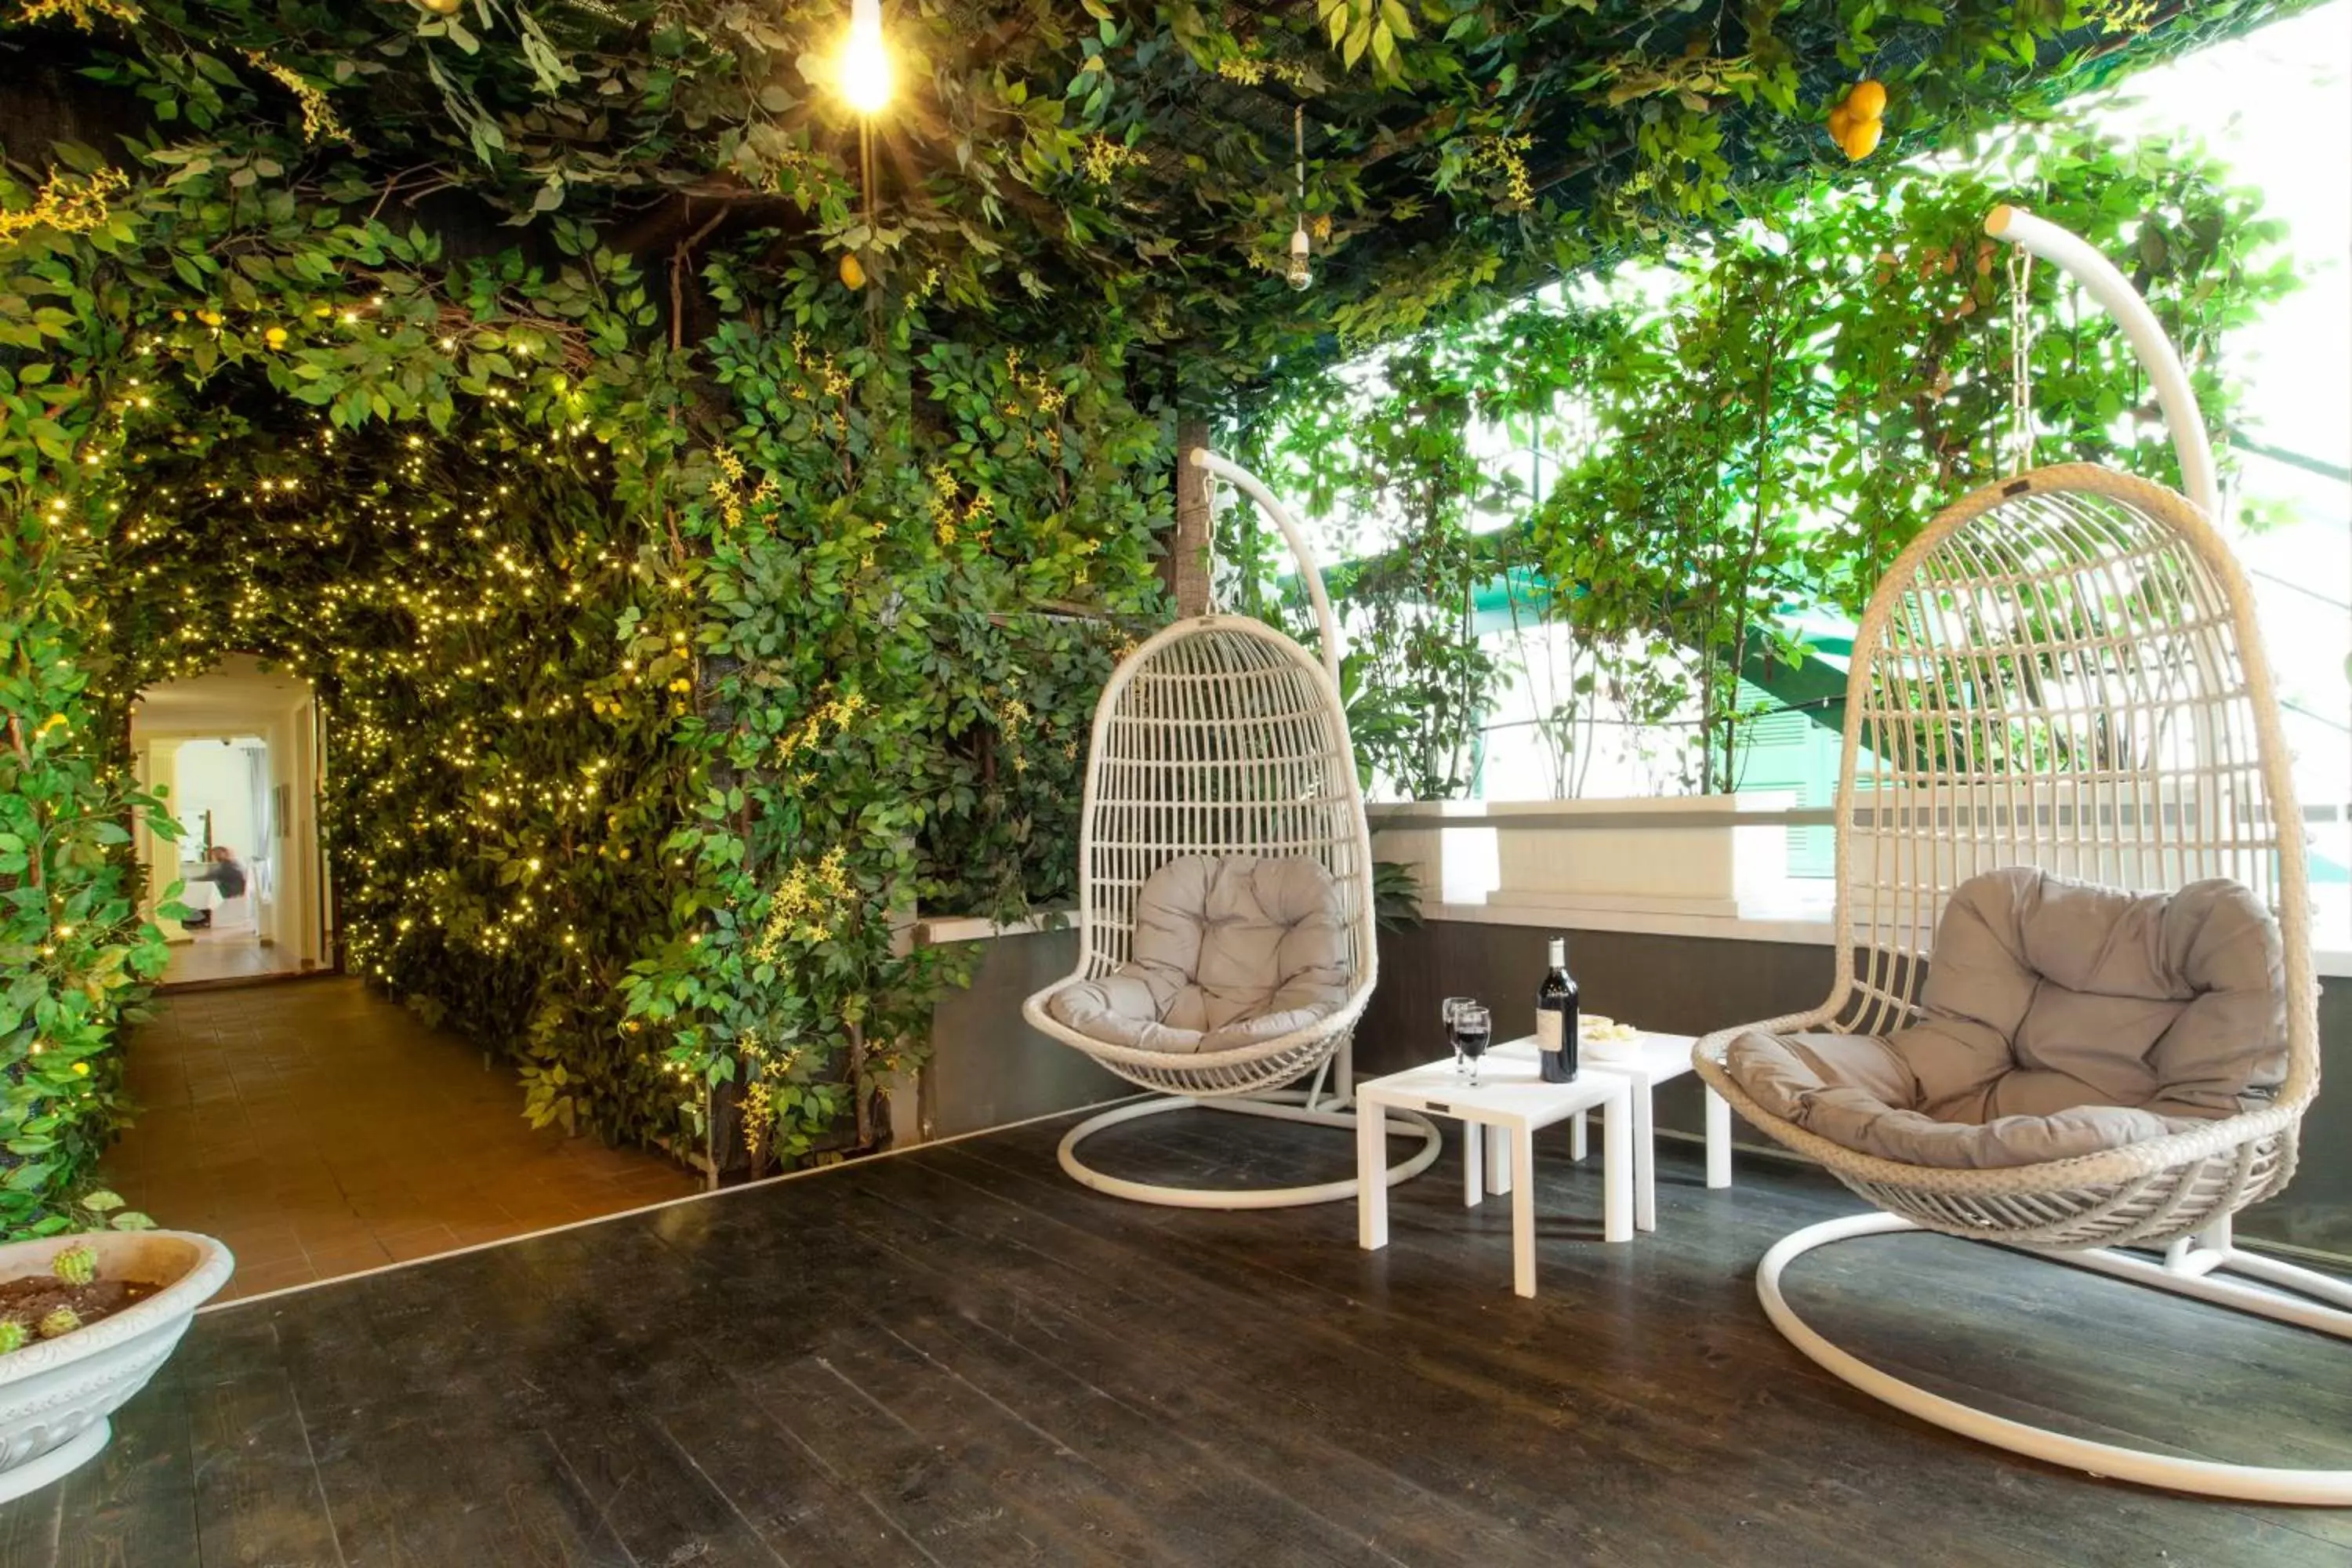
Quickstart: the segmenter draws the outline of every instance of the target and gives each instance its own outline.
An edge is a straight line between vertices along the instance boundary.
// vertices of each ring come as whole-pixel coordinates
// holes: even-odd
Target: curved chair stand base
[[[1102,1112],[1071,1129],[1058,1147],[1060,1166],[1079,1184],[1111,1195],[1169,1206],[1231,1210],[1302,1206],[1353,1199],[1359,1187],[1354,1177],[1311,1185],[1286,1188],[1226,1189],[1172,1187],[1132,1181],[1109,1175],[1084,1163],[1077,1152],[1079,1144],[1089,1136],[1111,1127],[1147,1117],[1192,1109],[1233,1112],[1353,1131],[1359,1123],[1354,1110],[1324,1109],[1342,1102],[1328,1096],[1312,1104],[1305,1090],[1272,1090],[1251,1095],[1202,1099],[1177,1095],[1149,1098]],[[1422,1148],[1387,1171],[1386,1184],[1393,1185],[1426,1171],[1438,1157],[1442,1138],[1434,1123],[1414,1112],[1391,1112],[1386,1126],[1395,1134],[1420,1133]]]
[[[1859,1391],[1936,1426],[2007,1450],[2101,1477],[2195,1494],[2276,1504],[2352,1506],[2352,1471],[2273,1468],[2162,1455],[2074,1437],[1992,1415],[1916,1386],[1878,1370],[1831,1342],[1800,1318],[1782,1292],[1781,1277],[1790,1265],[1808,1252],[1840,1240],[1922,1228],[1899,1215],[1871,1214],[1822,1222],[1794,1232],[1769,1248],[1758,1270],[1758,1295],[1775,1327],[1807,1357]],[[2352,1338],[2352,1313],[2210,1277],[2223,1266],[2352,1309],[2352,1285],[2234,1248],[2220,1247],[2178,1245],[2164,1265],[2114,1252],[2058,1253],[2021,1248],[2044,1260],[2084,1268],[2345,1338]]]

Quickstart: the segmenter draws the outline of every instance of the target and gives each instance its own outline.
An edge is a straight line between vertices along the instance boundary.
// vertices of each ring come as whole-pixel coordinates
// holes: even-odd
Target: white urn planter
[[[62,1477],[101,1452],[110,1435],[110,1415],[149,1381],[185,1332],[197,1308],[226,1283],[235,1259],[225,1244],[205,1236],[168,1230],[70,1235],[0,1246],[0,1280],[48,1272],[55,1255],[81,1243],[96,1248],[100,1278],[128,1279],[163,1287],[132,1306],[57,1340],[37,1341],[0,1358],[0,1502],[16,1499]]]

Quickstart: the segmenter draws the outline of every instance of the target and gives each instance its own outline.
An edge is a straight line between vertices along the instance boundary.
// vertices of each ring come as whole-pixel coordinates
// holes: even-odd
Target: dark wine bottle
[[[1548,1083],[1575,1082],[1579,1070],[1580,1021],[1579,989],[1565,967],[1565,938],[1553,938],[1549,942],[1549,966],[1537,996],[1537,1036],[1541,1079]]]

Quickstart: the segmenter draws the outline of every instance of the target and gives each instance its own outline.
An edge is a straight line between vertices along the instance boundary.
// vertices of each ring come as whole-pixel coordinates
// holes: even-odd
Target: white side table
[[[1493,1191],[1516,1190],[1513,1215],[1514,1290],[1522,1297],[1535,1296],[1533,1135],[1538,1129],[1598,1109],[1610,1112],[1604,1121],[1604,1237],[1610,1243],[1630,1242],[1634,1236],[1635,1098],[1631,1079],[1622,1074],[1587,1073],[1570,1085],[1545,1084],[1532,1058],[1500,1057],[1488,1053],[1475,1088],[1449,1059],[1357,1084],[1360,1246],[1375,1250],[1388,1244],[1385,1119],[1380,1112],[1390,1108],[1457,1119],[1465,1125],[1464,1205],[1480,1205],[1489,1186],[1482,1141],[1498,1168],[1502,1149],[1482,1138],[1485,1128],[1507,1135],[1511,1174],[1507,1184],[1494,1183]]]
[[[1691,1072],[1694,1037],[1645,1032],[1625,1041],[1585,1042],[1580,1052],[1580,1079],[1595,1073],[1625,1079],[1631,1083],[1634,1152],[1636,1226],[1643,1231],[1655,1229],[1654,1127],[1653,1096],[1656,1085]],[[1706,1186],[1712,1190],[1731,1185],[1732,1125],[1728,1104],[1710,1088],[1705,1093]],[[1538,1046],[1530,1035],[1495,1048],[1490,1054],[1533,1061]],[[1581,1161],[1586,1155],[1586,1134],[1583,1113],[1580,1112],[1571,1134],[1571,1158]]]

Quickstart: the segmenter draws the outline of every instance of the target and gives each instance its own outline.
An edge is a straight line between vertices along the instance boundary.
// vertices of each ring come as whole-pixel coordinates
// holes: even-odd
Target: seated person
[[[243,897],[248,888],[246,868],[237,860],[232,849],[225,846],[216,846],[207,852],[206,868],[193,879],[210,884],[215,888],[217,903],[221,905]],[[197,911],[181,923],[190,929],[204,929],[214,925],[215,909]]]
[[[232,849],[225,846],[216,846],[208,852],[208,868],[195,879],[213,884],[220,900],[224,901],[242,897],[247,890],[247,879],[246,870],[236,859]]]

